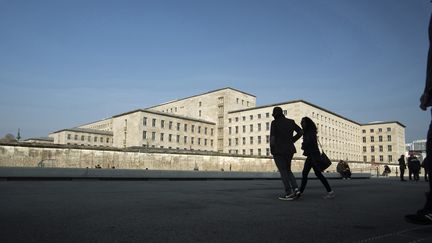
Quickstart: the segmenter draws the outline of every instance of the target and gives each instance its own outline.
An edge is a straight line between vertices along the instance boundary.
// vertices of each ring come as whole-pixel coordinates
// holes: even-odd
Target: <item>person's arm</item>
[[[294,122],[293,121],[294,126],[294,130],[296,133],[297,134],[293,137],[293,141],[294,143],[301,138],[303,134],[303,130]]]
[[[275,124],[274,121],[272,121],[270,131],[270,146],[271,152],[273,155],[274,148],[276,144]]]
[[[426,110],[432,96],[432,14],[431,16],[429,26],[429,46],[428,57],[426,73],[426,81],[425,88],[422,95],[420,99],[420,107],[422,110]]]

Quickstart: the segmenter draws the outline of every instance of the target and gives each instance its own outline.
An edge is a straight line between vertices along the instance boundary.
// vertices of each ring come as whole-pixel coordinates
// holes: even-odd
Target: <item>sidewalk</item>
[[[427,190],[426,182],[401,182],[394,179],[371,179],[367,180],[329,180],[337,195],[333,200],[322,200],[325,190],[318,180],[310,180],[302,200],[292,202],[281,201],[276,198],[282,191],[282,183],[278,180],[215,180],[171,181],[165,180],[143,181],[102,181],[98,180],[54,181],[0,181],[0,227],[2,231],[0,242],[193,242],[403,242],[432,242],[432,226],[417,226],[405,222],[403,216],[413,212],[424,203],[423,193]]]

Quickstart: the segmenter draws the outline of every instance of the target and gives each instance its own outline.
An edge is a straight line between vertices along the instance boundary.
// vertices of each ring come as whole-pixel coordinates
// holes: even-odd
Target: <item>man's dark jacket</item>
[[[292,154],[296,153],[296,149],[294,143],[301,137],[303,133],[301,128],[291,119],[289,119],[282,115],[275,118],[276,119],[271,122],[270,139],[271,153],[274,155],[279,155]],[[297,133],[293,136],[294,131]]]

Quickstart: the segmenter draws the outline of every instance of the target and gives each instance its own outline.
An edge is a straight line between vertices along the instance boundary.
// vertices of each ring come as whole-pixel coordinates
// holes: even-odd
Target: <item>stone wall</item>
[[[114,167],[120,169],[138,169],[161,170],[192,170],[197,169],[201,171],[230,171],[271,172],[278,171],[271,157],[254,157],[214,154],[195,154],[182,152],[168,151],[154,151],[144,150],[145,152],[137,150],[135,151],[116,149],[85,149],[77,147],[53,146],[14,144],[0,144],[0,167],[41,167],[64,168],[94,168],[97,164],[104,168],[109,168]],[[382,173],[384,164],[376,164],[372,165],[368,163],[356,162],[348,162],[353,172],[371,172],[374,176],[377,172]],[[305,158],[293,158],[292,167],[293,172],[301,172]],[[326,171],[330,172],[336,172],[336,163],[335,161],[332,166]],[[396,166],[391,165],[392,175],[395,175],[396,170]]]

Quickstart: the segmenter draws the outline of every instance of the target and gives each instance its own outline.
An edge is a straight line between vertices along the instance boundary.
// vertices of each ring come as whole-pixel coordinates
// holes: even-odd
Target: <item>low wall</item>
[[[173,151],[155,151],[143,150],[131,151],[118,149],[82,148],[71,148],[64,146],[51,146],[19,144],[0,144],[0,167],[35,167],[58,168],[94,168],[99,164],[102,168],[131,169],[170,170],[182,170],[189,171],[193,170],[206,171],[223,171],[258,172],[275,172],[277,169],[271,157],[254,157],[219,154],[193,153],[181,151],[177,152]],[[363,172],[375,174],[383,171],[384,164],[380,165],[360,162],[348,162],[353,172]],[[300,157],[294,157],[292,164],[292,168],[293,172],[301,172],[304,162],[304,158]],[[335,172],[337,162],[333,162],[333,165],[328,168],[327,172]],[[393,176],[397,166],[390,164]]]

